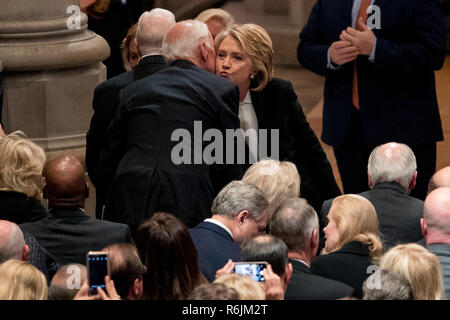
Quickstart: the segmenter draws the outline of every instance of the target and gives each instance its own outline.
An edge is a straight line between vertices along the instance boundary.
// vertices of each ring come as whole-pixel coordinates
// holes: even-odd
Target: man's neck
[[[426,243],[427,245],[436,244],[450,244],[450,238],[448,235],[444,235],[439,233],[440,234],[428,234],[426,238]]]
[[[308,255],[302,252],[290,252],[292,251],[288,252],[288,258],[291,259],[296,260],[300,260],[306,263],[308,266],[309,268],[311,265],[311,260],[308,256]]]
[[[228,219],[220,215],[214,215],[210,218],[217,221],[221,223],[230,230],[230,231],[233,235],[232,221],[229,220],[231,219]]]

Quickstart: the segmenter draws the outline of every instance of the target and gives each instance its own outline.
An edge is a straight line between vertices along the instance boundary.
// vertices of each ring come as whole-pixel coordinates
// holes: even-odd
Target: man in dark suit
[[[49,211],[50,215],[44,219],[19,225],[23,231],[27,232],[34,236],[38,242],[63,264],[73,263],[86,264],[86,252],[91,251],[98,251],[109,245],[117,243],[133,243],[128,225],[93,219],[86,215],[83,209],[88,193],[88,188],[84,169],[80,161],[73,156],[60,156],[50,161],[44,170],[46,185],[44,189],[44,195],[48,200]]]
[[[424,200],[428,182],[435,170],[436,160],[436,142],[444,140],[436,97],[434,71],[442,67],[445,55],[446,36],[441,8],[438,0],[318,0],[311,13],[308,21],[301,33],[298,49],[298,58],[302,66],[325,77],[323,125],[322,140],[333,147],[344,188],[344,193],[357,193],[367,190],[366,168],[368,155],[375,146],[391,141],[409,144],[416,156],[420,175],[413,195]],[[372,13],[367,21],[367,12]]]
[[[266,228],[270,213],[269,204],[263,192],[255,186],[241,181],[233,181],[223,188],[214,200],[211,210],[212,212],[212,217],[202,222],[194,228],[190,229],[190,233],[197,250],[199,259],[199,267],[204,276],[211,282],[215,279],[216,271],[222,268],[230,259],[235,262],[240,261],[241,257],[240,244],[247,241],[256,236]]]
[[[369,191],[359,194],[368,199],[374,206],[376,210],[379,224],[380,236],[383,242],[383,249],[386,250],[398,244],[416,242],[422,239],[422,235],[420,227],[420,220],[423,215],[424,202],[409,195],[415,186],[417,174],[417,169],[416,160],[413,152],[407,145],[395,143],[387,143],[374,149],[370,156],[368,161]],[[326,217],[332,204],[332,199],[324,202],[321,214],[323,227],[327,225]]]
[[[215,70],[215,56],[214,43],[206,25],[198,21],[189,20],[178,23],[170,29],[164,40],[163,47],[164,58],[170,65],[165,69],[134,83],[122,91],[118,121],[122,124],[126,131],[122,138],[126,146],[126,150],[115,175],[108,196],[104,218],[113,221],[127,223],[134,233],[140,223],[158,211],[171,213],[180,219],[189,227],[193,227],[211,215],[210,208],[218,187],[217,180],[221,184],[220,189],[229,182],[242,176],[242,168],[235,162],[225,161],[222,145],[214,153],[222,159],[212,162],[206,161],[204,150],[209,141],[205,137],[208,132],[218,133],[225,138],[227,130],[236,131],[239,127],[239,119],[237,115],[239,90],[234,84],[213,74]],[[207,130],[204,137],[203,130]]]
[[[273,214],[269,223],[270,233],[284,241],[288,248],[288,256],[293,268],[293,273],[286,291],[285,300],[323,300],[336,299],[353,296],[354,289],[341,282],[325,278],[312,274],[310,268],[312,262],[317,252],[319,241],[319,226],[317,214],[313,208],[303,198],[294,198],[283,202]]]
[[[94,112],[89,129],[86,136],[86,166],[91,180],[96,188],[96,216],[100,219],[108,189],[123,152],[124,146],[119,145],[105,149],[105,136],[110,135],[120,136],[124,134],[120,127],[109,128],[119,107],[120,91],[132,83],[158,71],[167,66],[162,55],[162,41],[169,28],[175,24],[175,17],[171,12],[163,9],[153,9],[152,11],[143,13],[139,19],[136,39],[138,48],[142,56],[138,64],[134,70],[121,74],[106,81],[97,86],[94,92],[93,105]]]

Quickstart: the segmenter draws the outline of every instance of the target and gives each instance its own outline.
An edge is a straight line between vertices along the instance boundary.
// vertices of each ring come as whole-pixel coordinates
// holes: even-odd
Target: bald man
[[[21,228],[35,237],[40,244],[64,264],[75,263],[86,264],[86,252],[95,251],[112,244],[119,243],[133,243],[129,227],[123,224],[97,220],[86,215],[84,211],[85,200],[89,195],[88,185],[86,181],[86,174],[80,161],[72,155],[64,155],[51,160],[44,169],[44,176],[46,180],[46,185],[44,189],[44,197],[48,200],[49,216],[36,222],[22,224]]]
[[[443,272],[446,295],[448,300],[450,297],[450,187],[442,187],[434,190],[426,198],[424,206],[424,216],[421,220],[421,226],[428,250],[436,255],[440,260]]]
[[[196,146],[200,143],[200,149],[207,145],[198,139],[198,131],[213,129],[225,135],[226,129],[236,130],[240,128],[238,114],[239,88],[229,81],[215,75],[215,52],[213,39],[206,25],[198,21],[188,20],[177,23],[168,31],[163,43],[163,56],[170,66],[133,84],[122,91],[120,106],[120,117],[127,131],[123,138],[127,149],[113,180],[106,205],[104,219],[129,224],[135,231],[140,223],[158,211],[168,212],[176,216],[189,227],[194,227],[205,219],[211,216],[210,207],[215,196],[228,182],[241,178],[242,170],[238,164],[216,164],[206,163],[203,158],[203,149],[199,151]]]
[[[359,194],[368,199],[374,206],[377,212],[380,233],[385,250],[398,244],[416,242],[422,239],[422,235],[420,225],[420,220],[423,215],[423,201],[410,196],[411,191],[415,188],[418,173],[416,159],[412,149],[406,145],[393,142],[377,146],[370,155],[368,163],[368,183],[370,190]],[[326,226],[326,217],[331,206],[332,200],[327,200],[323,205],[321,213],[322,221],[321,227]],[[322,236],[321,245],[322,247],[324,242]]]
[[[12,222],[5,220],[0,220],[0,264],[10,259],[15,259],[20,260],[27,261],[30,250],[28,246],[25,242],[24,236],[19,226]]]
[[[441,169],[434,174],[430,180],[428,187],[428,194],[429,194],[436,189],[442,187],[450,187],[450,166],[448,166]]]

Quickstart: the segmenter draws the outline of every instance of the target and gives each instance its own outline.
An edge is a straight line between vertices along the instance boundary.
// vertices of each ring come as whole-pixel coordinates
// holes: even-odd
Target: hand
[[[269,264],[265,270],[264,273],[265,282],[263,284],[264,290],[266,294],[266,300],[284,300],[284,291],[281,279],[278,275],[274,273],[270,264]]]
[[[106,294],[101,288],[97,288],[97,294],[90,296],[89,293],[89,286],[86,280],[76,295],[73,300],[121,300],[121,298],[118,294],[115,288],[113,279],[112,281],[109,276],[105,276]]]
[[[331,44],[329,52],[331,61],[335,64],[339,66],[353,61],[358,57],[359,53],[358,47],[353,46],[351,42],[347,41],[337,41]]]
[[[370,55],[375,45],[376,41],[376,37],[372,30],[368,28],[368,27],[364,22],[361,17],[358,21],[358,28],[364,31],[359,31],[349,27],[341,33],[340,37],[341,41],[346,41],[351,42],[353,46],[357,48],[362,55]]]
[[[233,270],[235,266],[234,262],[230,259],[229,259],[227,263],[226,263],[224,267],[216,271],[215,279],[216,277],[216,279],[223,275],[232,273]]]

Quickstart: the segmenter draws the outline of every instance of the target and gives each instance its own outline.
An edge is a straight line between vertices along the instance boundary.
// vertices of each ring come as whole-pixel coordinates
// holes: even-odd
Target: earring
[[[255,75],[254,74],[250,74],[250,78],[252,81],[255,77]]]

